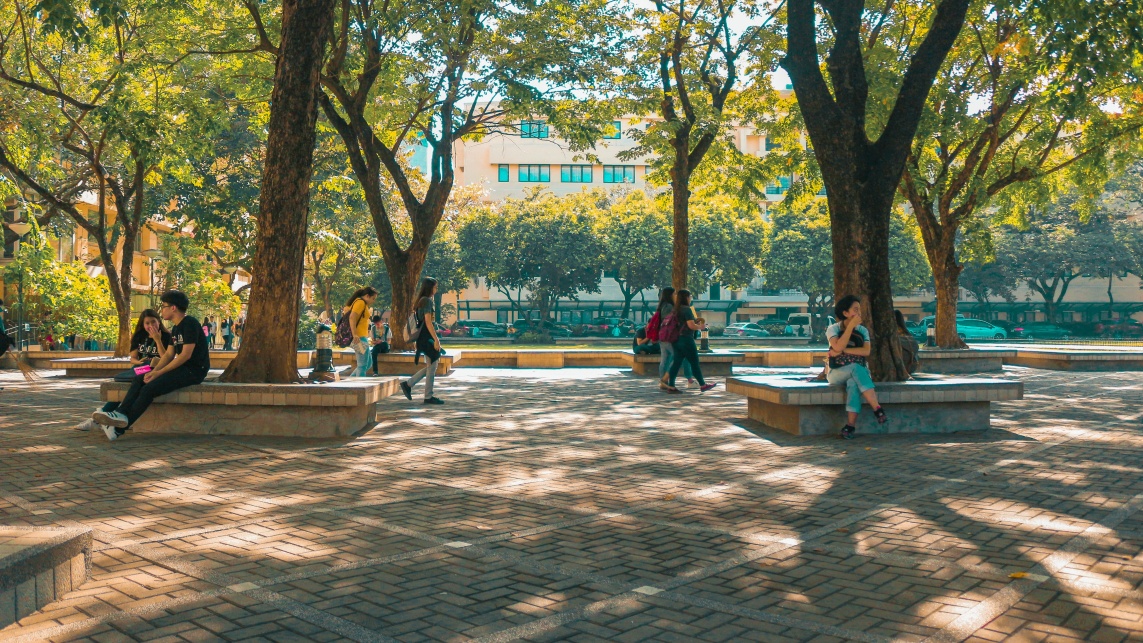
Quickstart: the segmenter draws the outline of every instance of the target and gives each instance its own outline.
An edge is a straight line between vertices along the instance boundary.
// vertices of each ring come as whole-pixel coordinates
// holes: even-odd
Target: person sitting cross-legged
[[[102,427],[109,440],[116,440],[141,417],[155,398],[183,388],[201,383],[209,372],[210,360],[206,340],[199,321],[185,314],[190,304],[187,296],[178,290],[169,290],[161,296],[160,316],[173,325],[171,331],[173,351],[167,351],[153,370],[134,379],[130,388],[116,410],[95,412],[92,419]]]

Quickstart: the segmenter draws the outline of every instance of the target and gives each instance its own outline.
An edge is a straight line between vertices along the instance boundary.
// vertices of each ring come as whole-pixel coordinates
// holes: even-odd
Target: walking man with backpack
[[[420,380],[425,379],[424,405],[439,405],[445,403],[434,395],[433,390],[438,363],[443,352],[436,331],[434,321],[434,298],[437,287],[437,280],[430,277],[424,277],[421,282],[414,310],[406,324],[406,340],[415,342],[417,353],[425,355],[426,363],[424,367],[406,381],[400,383],[401,390],[407,399],[412,400],[412,389]]]

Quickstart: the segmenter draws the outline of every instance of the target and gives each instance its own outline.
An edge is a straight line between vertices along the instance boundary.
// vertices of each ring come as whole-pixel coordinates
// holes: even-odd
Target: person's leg
[[[139,390],[137,397],[128,406],[126,398],[117,411],[127,416],[128,428],[138,420],[151,404],[155,398],[183,388],[201,383],[204,378],[184,367],[181,367],[173,371],[166,373],[143,385]]]
[[[706,383],[701,372],[701,367],[695,343],[693,337],[682,337],[680,340],[681,349],[686,361],[690,366],[691,372],[700,385],[705,387]]]
[[[137,375],[132,381],[131,385],[121,401],[117,405],[117,410],[124,412],[123,410],[131,407],[135,402],[145,384],[143,375]]]
[[[826,377],[828,382],[832,385],[845,385],[847,389],[846,405],[847,417],[847,424],[842,433],[855,427],[861,403],[860,391],[851,373],[856,364],[850,364],[838,368],[830,369]]]
[[[424,370],[425,372],[425,386],[424,399],[429,400],[434,398],[434,389],[435,377],[438,367],[439,359],[432,361],[428,361],[428,356],[426,356],[427,364]]]
[[[356,367],[353,372],[353,377],[364,377],[367,375],[370,361],[370,352],[365,340],[358,339],[358,344],[355,350],[356,358]]]
[[[371,348],[372,362],[372,373],[377,376],[378,373],[378,357],[382,352],[381,345],[376,345]]]
[[[668,387],[672,389],[676,389],[676,379],[679,371],[684,361],[684,357],[678,342],[673,344],[671,365],[668,374]]]
[[[874,410],[881,408],[874,389],[874,384],[871,377],[871,374],[866,366],[858,364],[854,366],[852,377],[861,395]]]

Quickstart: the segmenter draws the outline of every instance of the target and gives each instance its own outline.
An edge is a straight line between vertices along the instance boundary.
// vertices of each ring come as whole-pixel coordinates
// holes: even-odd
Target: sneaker
[[[885,424],[888,420],[887,416],[882,406],[878,408],[874,410],[874,414],[879,424]]]
[[[408,400],[412,400],[411,393],[412,393],[411,388],[405,381],[400,382],[400,387],[404,395]]]
[[[678,388],[674,387],[668,386],[666,390],[667,393],[672,394],[681,394],[681,392]]]
[[[103,411],[98,411],[93,414],[92,420],[102,425],[109,425],[116,428],[126,428],[129,422],[127,417],[122,413],[118,411],[105,412]]]
[[[105,434],[109,441],[115,441],[120,435],[114,427],[106,425],[99,425]]]
[[[93,419],[88,419],[73,428],[74,430],[81,431],[90,431],[100,426]]]
[[[688,386],[693,386],[696,380],[694,379],[696,378],[687,378],[687,382]]]
[[[668,389],[668,385],[660,380],[659,385],[659,389],[664,391]]]
[[[709,383],[700,387],[700,392],[706,392],[716,387],[717,383]]]
[[[434,396],[430,398],[424,400],[424,404],[429,405],[443,405],[444,401]]]
[[[844,439],[853,439],[855,436],[855,427],[847,425],[841,430],[840,437]]]

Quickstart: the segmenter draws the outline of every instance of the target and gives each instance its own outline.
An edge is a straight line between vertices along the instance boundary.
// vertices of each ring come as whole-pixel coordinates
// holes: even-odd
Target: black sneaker
[[[855,436],[855,427],[847,425],[840,431],[840,437],[843,439],[853,439]]]
[[[874,414],[879,424],[885,424],[888,420],[887,416],[882,406],[878,408],[874,410]]]
[[[424,400],[424,404],[429,405],[443,405],[444,401],[434,396],[430,398]]]
[[[411,388],[405,381],[400,382],[400,387],[404,395],[408,400],[412,400],[411,393],[412,393]]]

